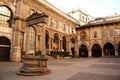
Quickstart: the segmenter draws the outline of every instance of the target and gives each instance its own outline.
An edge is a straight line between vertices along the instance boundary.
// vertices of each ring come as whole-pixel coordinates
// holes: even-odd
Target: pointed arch
[[[58,33],[55,33],[54,35],[53,48],[55,50],[59,50],[59,37]]]
[[[62,46],[63,44],[62,48],[65,52],[67,49],[67,43],[66,36],[63,36],[63,40],[62,44],[63,42]]]
[[[50,35],[49,37],[49,33],[46,29],[45,34],[45,43],[46,49],[49,49],[49,41]]]
[[[88,49],[86,45],[84,44],[82,44],[79,48],[79,57],[88,57]]]
[[[100,45],[96,43],[92,46],[91,52],[92,50],[92,56],[95,57],[101,57],[102,55],[102,50]]]
[[[71,43],[74,44],[75,43],[75,39],[73,38],[71,38]]]
[[[115,56],[115,49],[113,44],[109,42],[105,43],[103,48],[104,52],[104,55],[107,56]]]
[[[118,48],[118,54],[120,57],[120,41],[118,44],[117,50]]]

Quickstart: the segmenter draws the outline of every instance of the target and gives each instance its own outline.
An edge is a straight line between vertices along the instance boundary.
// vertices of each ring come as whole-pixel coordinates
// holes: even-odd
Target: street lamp
[[[41,54],[38,56],[26,56],[22,59],[24,59],[24,62],[22,66],[18,72],[17,73],[17,74],[22,75],[26,75],[24,76],[28,75],[26,76],[31,75],[29,76],[34,75],[34,76],[37,75],[44,75],[50,73],[50,71],[47,67],[47,60],[48,60],[45,55],[45,26],[44,25],[46,22],[47,24],[47,19],[48,17],[44,12],[42,13],[41,14],[36,12],[37,13],[34,13],[26,19],[27,25],[27,26],[31,27],[29,26],[35,25],[41,23],[43,24],[42,26],[42,30],[41,35],[42,33],[42,39],[41,43],[42,45]]]

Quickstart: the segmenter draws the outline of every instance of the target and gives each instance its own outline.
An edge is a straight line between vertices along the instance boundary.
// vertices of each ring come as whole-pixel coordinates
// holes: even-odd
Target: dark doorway
[[[120,43],[118,46],[118,54],[120,57]]]
[[[53,49],[55,50],[59,50],[59,35],[56,33],[55,32],[54,36]]]
[[[92,57],[101,57],[102,55],[102,50],[100,46],[101,45],[95,44],[94,44],[91,51],[92,51]]]
[[[107,56],[115,56],[115,51],[114,46],[110,43],[109,42],[105,44],[104,47],[104,55]]]
[[[8,38],[4,37],[0,37],[0,61],[9,61],[10,59],[10,42]]]
[[[79,57],[88,57],[88,49],[87,48],[84,44],[80,46],[82,47],[79,48]]]
[[[63,47],[63,50],[66,51],[67,51],[67,49],[66,44],[67,46],[66,36],[64,36],[63,39],[63,45],[62,43]]]
[[[45,39],[45,43],[46,49],[49,49],[49,33],[46,29]]]
[[[75,56],[75,48],[71,48],[72,55],[73,59]]]

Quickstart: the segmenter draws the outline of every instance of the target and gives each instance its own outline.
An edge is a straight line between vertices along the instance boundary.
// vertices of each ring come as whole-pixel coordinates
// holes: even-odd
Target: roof
[[[90,23],[83,25],[80,26],[75,29],[79,29],[91,27],[103,25],[108,25],[116,23],[119,23],[120,21],[120,20],[109,20],[111,21],[106,21],[100,22]]]
[[[66,18],[74,22],[75,23],[76,23],[76,19],[67,15],[67,14],[62,11],[54,6],[46,0],[38,0],[38,2],[42,3],[42,4],[47,6],[47,7],[52,9],[54,11]]]

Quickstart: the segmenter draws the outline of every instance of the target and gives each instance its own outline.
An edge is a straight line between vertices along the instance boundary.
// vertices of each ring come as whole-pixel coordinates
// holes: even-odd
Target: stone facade
[[[81,26],[77,28],[76,27],[77,32],[78,42],[78,56],[83,57],[92,57],[90,56],[94,57],[109,56],[116,56],[120,55],[120,32],[119,34],[120,30],[120,20],[109,20],[109,21],[93,22],[92,24],[92,22],[88,24]],[[87,56],[84,56],[85,55]]]
[[[71,11],[67,13],[69,15],[75,18],[78,22],[78,24],[82,25],[86,24],[90,21],[94,20],[94,17],[93,17],[84,11],[79,8],[78,9],[74,9]]]
[[[11,27],[7,27],[7,29],[4,28],[4,26],[0,27],[2,31],[1,33],[0,31],[0,36],[2,36],[10,40],[10,52],[6,52],[10,54],[6,56],[10,57],[11,62],[12,61],[21,61],[21,56],[24,54],[22,53],[28,54],[35,55],[36,52],[42,49],[42,45],[45,45],[45,55],[47,52],[57,50],[55,51],[60,51],[62,50],[71,52],[71,49],[73,49],[72,51],[74,54],[75,56],[76,49],[76,37],[75,33],[76,21],[74,18],[70,17],[64,13],[47,2],[43,0],[6,0],[2,0],[4,1],[0,1],[0,6],[8,8],[8,9],[11,13],[12,18],[9,18],[13,21],[11,22],[12,26]],[[42,23],[36,25],[28,26],[27,26],[26,22],[26,18],[27,18],[35,12],[40,13],[44,12],[44,13],[48,15],[47,23],[43,25]],[[43,34],[45,35],[45,39],[42,39],[42,28],[44,25],[45,31]],[[42,43],[42,40],[45,40],[45,43]],[[73,44],[72,40],[74,40],[75,41]]]
[[[3,0],[1,1],[0,2],[0,53],[1,51],[0,57],[0,61],[14,61],[19,62],[21,61],[21,57],[26,54],[34,55],[38,52],[44,50],[44,53],[41,54],[49,54],[51,50],[52,51],[64,51],[62,50],[69,52],[75,57],[87,57],[91,56],[95,57],[106,56],[116,56],[120,55],[120,21],[118,20],[114,20],[102,22],[91,22],[85,25],[78,27],[75,19],[67,15],[44,0]],[[26,19],[34,13],[42,13],[44,12],[47,16],[48,14],[48,17],[45,24],[41,23],[29,26],[26,23]],[[41,38],[43,34],[45,38]],[[43,32],[43,28],[44,26],[44,30]]]

